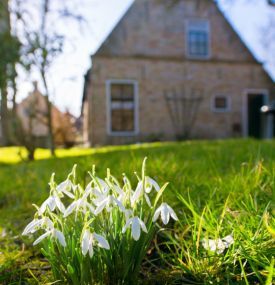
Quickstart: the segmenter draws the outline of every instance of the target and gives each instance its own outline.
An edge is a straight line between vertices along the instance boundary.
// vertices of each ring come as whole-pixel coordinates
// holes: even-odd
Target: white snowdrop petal
[[[108,197],[106,198],[102,201],[101,202],[97,207],[95,211],[94,212],[95,215],[97,215],[103,211],[106,206],[108,202]]]
[[[38,214],[41,215],[44,213],[48,204],[48,199],[44,201],[40,207],[38,211]]]
[[[54,231],[54,235],[58,240],[63,247],[66,247],[66,243],[64,235],[61,231],[55,229]]]
[[[220,239],[219,239],[215,242],[217,242],[217,253],[219,254],[223,252],[226,248],[226,247],[222,240]]]
[[[104,197],[105,199],[106,195],[102,194],[102,192],[97,188],[93,188],[92,190],[92,194],[96,196],[97,198],[101,198]]]
[[[139,199],[142,194],[142,190],[143,186],[141,180],[140,183],[139,181],[136,189],[132,197],[131,198],[131,204],[134,205],[138,199]]]
[[[98,177],[96,177],[96,178],[100,185],[103,189],[101,190],[105,191],[109,190],[109,187],[105,181]]]
[[[160,214],[161,210],[161,205],[155,212],[152,221],[153,219],[153,223],[154,221],[155,223],[158,218]]]
[[[106,249],[110,249],[110,247],[108,241],[102,236],[98,234],[94,233],[93,235],[94,237],[97,241],[99,246]]]
[[[89,254],[90,258],[92,258],[94,254],[93,246],[93,242],[92,238],[90,238],[88,250],[89,250]]]
[[[118,195],[122,195],[122,197],[125,193],[124,192],[119,186],[115,185],[114,184],[114,188]]]
[[[42,224],[43,220],[44,219],[35,219],[29,223],[25,228],[22,234],[22,235],[26,235],[30,233]]]
[[[177,221],[178,219],[177,215],[176,214],[172,208],[167,204],[167,207],[172,218]]]
[[[142,229],[145,233],[148,233],[145,223],[140,219],[139,218],[139,222]]]
[[[69,197],[69,198],[74,199],[75,197],[73,194],[66,190],[63,190],[62,193],[63,193]]]
[[[56,197],[50,196],[47,201],[48,201],[47,204],[47,205],[51,211],[54,211],[56,207],[56,203],[55,198]]]
[[[139,219],[138,217],[134,217],[132,221],[132,235],[133,239],[137,241],[138,239],[139,241],[140,235],[140,226]]]
[[[118,207],[119,207],[120,211],[124,212],[125,211],[125,207],[123,205],[118,199],[114,198],[113,199],[113,200]]]
[[[92,200],[94,205],[99,206],[107,197],[104,195],[100,195],[102,196],[97,196],[99,197],[95,198]]]
[[[52,221],[47,217],[46,216],[43,220],[43,225],[45,225],[49,230],[53,230],[54,229],[54,225]]]
[[[82,254],[85,256],[87,253],[89,249],[89,248],[90,232],[87,230],[86,230],[83,235],[83,237],[81,243]]]
[[[122,229],[122,233],[125,233],[127,229],[130,225],[132,223],[132,219],[134,218],[131,218],[127,220],[125,225]]]
[[[223,238],[222,239],[223,242],[226,248],[228,248],[230,245],[234,243],[234,239],[232,235],[229,235]]]
[[[59,212],[64,213],[65,211],[65,207],[63,203],[61,201],[59,197],[55,196],[55,201],[57,208],[61,211]]]
[[[207,239],[203,239],[202,242],[202,246],[207,250],[214,251],[212,252],[217,252],[219,254],[223,253],[223,252],[226,248],[226,247],[223,241],[220,239],[213,240],[211,239],[205,240]]]
[[[151,209],[152,206],[149,196],[145,193],[145,199],[147,203],[147,204]]]
[[[90,203],[86,202],[86,206],[89,208],[90,212],[94,214],[95,210],[95,209]]]
[[[59,184],[56,188],[56,190],[59,192],[61,192],[66,193],[64,192],[70,190],[72,185],[71,181],[67,179],[67,180],[64,181]]]
[[[216,245],[216,241],[211,239],[203,239],[202,241],[202,245],[206,250],[215,251],[216,251],[217,246]]]
[[[126,220],[127,222],[133,214],[133,211],[129,209],[125,209],[124,213]]]
[[[51,235],[51,231],[48,231],[42,235],[37,239],[35,240],[33,244],[34,246],[41,242],[43,240],[50,235]]]
[[[167,225],[169,221],[170,217],[169,211],[166,203],[163,203],[162,205],[161,214],[161,218],[165,226],[166,225]]]
[[[66,217],[70,215],[74,210],[77,206],[77,201],[75,201],[71,203],[68,208],[64,211],[64,215],[62,216]]]
[[[150,193],[152,189],[152,186],[149,182],[148,184],[148,180],[145,186],[145,192],[149,194]]]
[[[86,200],[91,193],[92,191],[91,185],[89,188],[88,186],[84,192],[84,193],[82,197],[83,200]]]
[[[154,187],[157,192],[159,192],[160,188],[160,187],[157,182],[153,179],[149,177],[147,177],[147,181]]]

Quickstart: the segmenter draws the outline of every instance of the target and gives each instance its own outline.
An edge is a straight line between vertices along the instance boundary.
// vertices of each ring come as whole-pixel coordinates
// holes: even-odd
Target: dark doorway
[[[264,104],[264,95],[262,94],[249,94],[247,95],[248,109],[248,136],[250,137],[261,138],[262,136],[262,118],[260,110],[261,108]]]

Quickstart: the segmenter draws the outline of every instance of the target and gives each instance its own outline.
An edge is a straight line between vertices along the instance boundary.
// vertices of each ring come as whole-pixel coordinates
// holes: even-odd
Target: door
[[[266,97],[262,94],[247,94],[248,114],[248,136],[250,137],[261,138],[262,136],[262,125],[263,125],[261,112],[260,110],[262,106],[263,106],[265,102],[264,97]]]

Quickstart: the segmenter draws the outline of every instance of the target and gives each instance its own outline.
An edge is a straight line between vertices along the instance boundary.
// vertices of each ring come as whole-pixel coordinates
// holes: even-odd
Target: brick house
[[[47,104],[44,96],[39,90],[36,82],[35,81],[33,91],[20,103],[17,106],[17,114],[24,132],[32,135],[34,140],[35,140],[34,144],[38,147],[50,147],[49,134],[47,121]],[[56,145],[68,146],[72,146],[76,139],[76,128],[74,124],[75,118],[68,112],[62,113],[56,106],[52,105],[52,121],[54,140]]]
[[[92,68],[86,73],[82,107],[84,140],[91,145],[118,144],[156,140],[173,140],[177,138],[219,138],[242,137],[271,137],[275,134],[272,120],[260,114],[261,106],[275,99],[274,83],[262,66],[248,49],[221,12],[215,2],[210,0],[180,0],[176,1],[152,0],[139,0],[134,2],[92,58]]]

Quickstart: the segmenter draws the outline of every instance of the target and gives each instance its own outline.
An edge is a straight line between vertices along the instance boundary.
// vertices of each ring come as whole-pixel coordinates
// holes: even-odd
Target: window
[[[189,21],[187,25],[187,55],[188,57],[201,59],[209,58],[210,54],[210,50],[209,29],[209,23],[206,21]]]
[[[109,134],[117,134],[126,135],[135,134],[137,131],[137,83],[130,81],[108,81],[107,90],[108,102],[109,106],[108,129]]]
[[[220,96],[215,96],[212,100],[212,111],[217,112],[226,112],[230,110],[230,105],[229,98],[227,96],[219,95]]]

